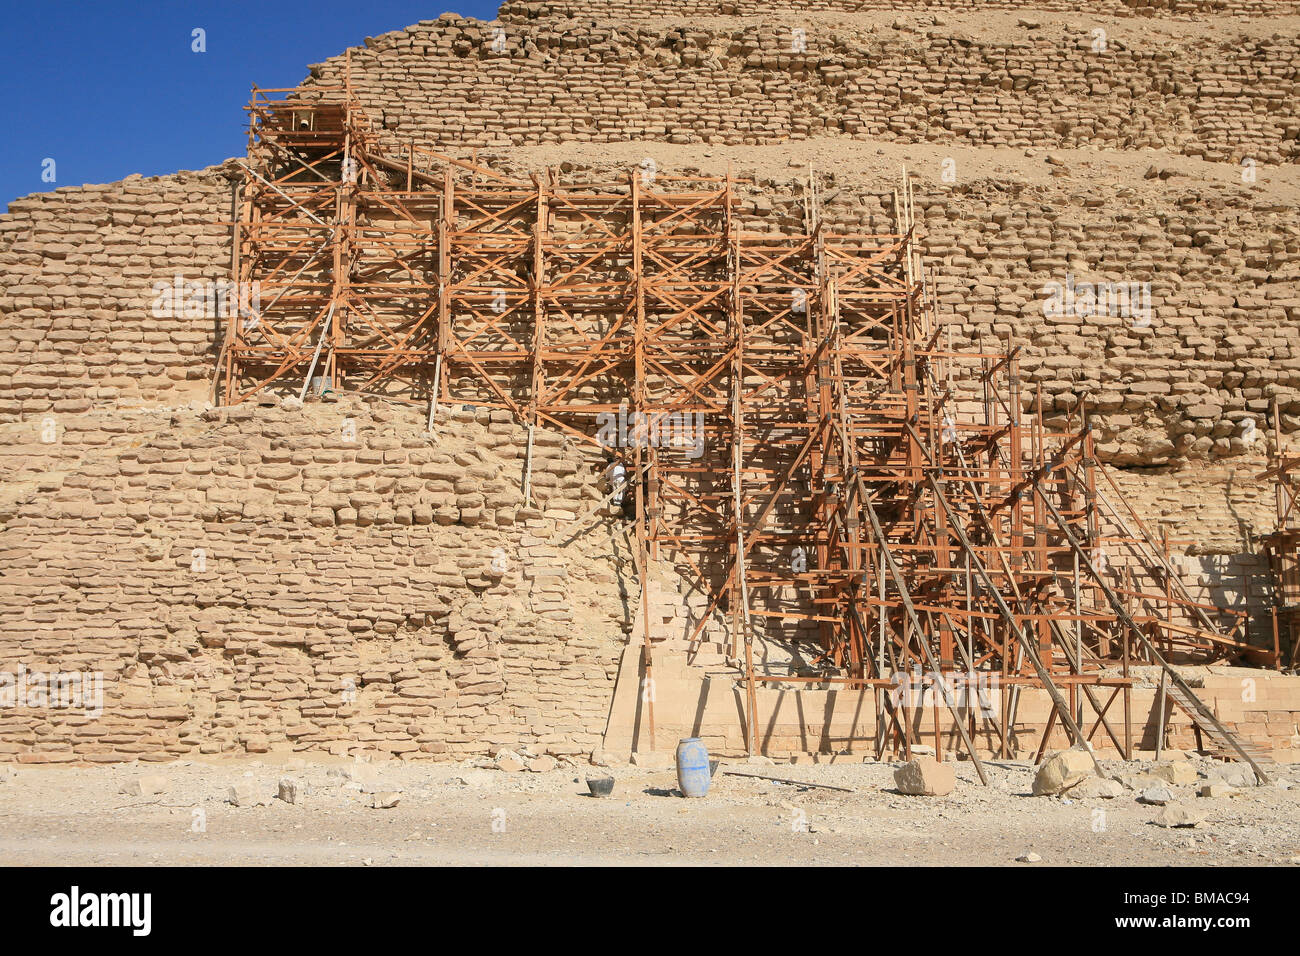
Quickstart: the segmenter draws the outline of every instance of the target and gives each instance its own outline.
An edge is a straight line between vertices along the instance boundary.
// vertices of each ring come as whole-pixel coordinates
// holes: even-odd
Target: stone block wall
[[[348,404],[202,411],[220,325],[213,314],[154,314],[157,282],[228,278],[230,182],[217,169],[60,190],[15,201],[0,222],[0,668],[103,673],[104,715],[32,707],[0,711],[0,759],[70,762],[291,750],[441,758],[523,744],[559,754],[586,752],[600,741],[637,596],[624,545],[603,526],[573,522],[598,500],[592,465],[555,435],[539,435],[535,508],[519,503],[522,431],[501,417],[457,411],[431,440],[415,411]],[[1055,150],[1098,147],[1224,164],[1249,158],[1289,175],[1299,158],[1300,41],[1290,20],[1300,5],[1280,0],[1114,0],[960,4],[1009,17],[1002,34],[970,29],[925,0],[819,0],[805,5],[808,52],[790,51],[789,3],[742,7],[726,0],[602,4],[508,2],[495,25],[448,16],[376,38],[352,52],[352,82],[393,143],[415,142],[508,165],[534,146],[702,144],[777,150],[802,142]],[[1270,527],[1270,490],[1258,482],[1269,401],[1278,396],[1288,433],[1300,425],[1300,230],[1285,189],[1206,183],[1166,169],[1134,189],[1052,156],[1047,177],[960,177],[955,185],[922,168],[917,193],[921,243],[957,348],[1014,333],[1031,395],[1041,385],[1048,415],[1062,415],[1082,398],[1095,416],[1102,459],[1132,469],[1117,476],[1140,514],[1192,543],[1175,556],[1198,597],[1259,610],[1265,605],[1251,536]],[[1152,323],[1043,316],[1043,285],[1076,277],[1152,283]],[[823,173],[827,225],[834,230],[892,232],[891,175]],[[747,229],[795,230],[801,219],[803,169],[757,176],[739,211]],[[1281,741],[1297,715],[1279,698],[1240,726],[1249,736]],[[1115,18],[1108,50],[1094,53],[1086,25],[1052,12]],[[342,77],[342,57],[314,66],[307,87]],[[828,727],[807,716],[780,746]],[[659,622],[665,632],[689,619],[689,606]],[[735,726],[734,686],[718,679]],[[505,52],[491,50],[495,30],[504,29]],[[891,13],[925,13],[896,27]],[[557,151],[566,174],[583,170]]]
[[[155,284],[230,278],[230,184],[216,168],[147,179],[136,176],[113,184],[63,188],[13,201],[0,220],[0,422],[42,412],[79,413],[98,408],[205,397],[215,355],[215,319],[195,295],[190,310],[169,301],[159,303]]]
[[[872,694],[790,684],[761,686],[757,691],[757,729],[766,755],[776,758],[854,754],[859,759],[874,752],[876,710]],[[1185,675],[1200,697],[1233,732],[1279,762],[1300,761],[1300,678],[1251,669],[1218,666],[1186,669]],[[744,688],[739,682],[707,677],[701,667],[690,673],[660,675],[656,669],[655,741],[698,735],[714,756],[738,756],[746,753]],[[1155,751],[1160,727],[1157,671],[1149,667],[1135,669],[1130,703],[1132,747],[1137,751]],[[610,729],[603,744],[609,752],[624,756],[638,749],[648,749],[648,727],[632,687],[620,677]],[[1050,719],[1053,704],[1044,690],[1025,687],[1021,693],[1012,732],[1018,759],[1032,759]],[[931,696],[922,697],[918,689],[910,704],[913,742],[932,749],[937,725],[947,760],[964,749],[951,713],[941,703],[936,715]],[[1167,702],[1163,747],[1191,751],[1198,747],[1194,727],[1185,712]],[[990,721],[977,714],[974,744],[980,755],[995,760],[1002,742]],[[1101,759],[1118,759],[1122,753],[1100,725],[1090,741]],[[1048,749],[1064,749],[1070,745],[1068,734],[1057,721],[1048,737]],[[1120,741],[1124,733],[1123,707],[1118,699],[1106,715]],[[1003,689],[987,691],[984,699],[1000,719]],[[623,674],[635,673],[635,656],[625,653]],[[1096,722],[1095,712],[1085,703],[1085,732]],[[1104,706],[1113,689],[1098,688],[1099,702]]]
[[[538,432],[533,471],[534,507],[520,501],[524,432],[501,417],[458,410],[441,422],[436,440],[424,431],[420,412],[347,404],[276,408],[245,406],[199,414],[187,409],[137,416],[127,428],[116,415],[68,416],[50,455],[31,421],[8,425],[3,468],[25,491],[0,502],[0,676],[0,699],[21,673],[103,673],[103,711],[13,706],[0,711],[0,759],[34,762],[111,761],[286,750],[444,759],[520,744],[562,755],[589,752],[603,733],[617,657],[633,606],[619,598],[626,556],[596,530],[574,535],[576,519],[597,500],[594,475],[560,435]]]
[[[1113,16],[1196,18],[1206,16],[1293,15],[1300,11],[1300,6],[1292,0],[1032,0],[1031,4],[1018,0],[760,0],[741,3],[736,0],[508,0],[500,6],[499,16],[502,21],[522,22],[537,19],[591,17],[606,19],[652,19],[672,16],[683,17],[786,15],[805,13],[936,13],[1002,11],[1021,12],[1053,11]]]
[[[1300,36],[1253,26],[1182,35],[1150,35],[1116,28],[1103,51],[1095,52],[1088,27],[1062,23],[972,33],[947,27],[902,31],[876,25],[807,23],[805,52],[792,52],[791,26],[748,18],[725,26],[676,14],[671,22],[550,19],[498,25],[449,15],[371,39],[350,54],[351,83],[362,103],[397,142],[466,147],[645,139],[679,143],[768,143],[822,136],[992,146],[1160,148],[1213,160],[1295,163],[1300,155],[1300,122],[1287,107],[1300,83]],[[348,66],[343,56],[312,66],[313,80],[341,84]]]

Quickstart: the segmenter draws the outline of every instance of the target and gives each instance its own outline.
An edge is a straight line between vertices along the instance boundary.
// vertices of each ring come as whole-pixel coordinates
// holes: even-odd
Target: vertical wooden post
[[[648,732],[651,751],[655,749],[655,725],[652,640],[648,609],[649,558],[646,542],[643,457],[642,452],[643,436],[638,435],[635,442],[633,482],[629,489],[635,497],[635,545],[639,555],[642,631],[643,635],[642,654],[645,678],[652,692],[646,696]],[[632,403],[633,422],[638,424],[642,420],[635,416],[644,415],[646,402],[645,350],[645,316],[642,227],[639,170],[631,172],[632,256],[632,287],[635,311],[634,338],[634,377]]]

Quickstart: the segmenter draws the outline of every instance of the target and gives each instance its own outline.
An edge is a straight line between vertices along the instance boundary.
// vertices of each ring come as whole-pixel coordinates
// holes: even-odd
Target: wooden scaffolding
[[[382,137],[344,86],[335,90],[253,92],[247,165],[235,225],[234,278],[258,287],[257,307],[228,326],[213,382],[214,396],[231,405],[266,391],[361,393],[427,406],[431,425],[440,403],[508,409],[530,433],[521,492],[529,498],[533,430],[560,429],[604,458],[624,461],[636,507],[628,528],[640,578],[643,667],[654,668],[646,583],[655,562],[669,562],[705,599],[690,638],[719,637],[740,669],[751,750],[761,750],[756,688],[765,682],[847,686],[875,696],[878,749],[911,750],[910,701],[897,695],[900,674],[927,674],[975,765],[975,710],[954,691],[963,675],[985,675],[1001,685],[1001,713],[985,716],[1009,756],[1019,689],[1041,686],[1054,703],[1039,755],[1057,722],[1080,745],[1102,730],[1125,756],[1132,752],[1129,667],[1141,661],[1167,666],[1169,655],[1255,657],[1237,619],[1193,600],[1154,540],[1098,464],[1083,413],[1053,430],[1021,379],[1014,345],[958,351],[948,346],[916,247],[911,186],[895,194],[896,231],[869,235],[832,231],[822,219],[815,177],[806,183],[804,227],[796,233],[755,232],[741,222],[741,182],[731,177],[668,177],[640,167],[606,181],[564,182],[554,169],[523,178]],[[801,666],[770,674],[755,662],[756,641],[796,648]],[[1186,687],[1183,706],[1230,750],[1230,735]]]

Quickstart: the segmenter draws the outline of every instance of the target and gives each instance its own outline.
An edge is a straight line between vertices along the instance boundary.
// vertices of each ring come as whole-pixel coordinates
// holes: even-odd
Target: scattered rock
[[[167,791],[169,784],[168,778],[161,774],[147,774],[132,779],[123,783],[120,789],[120,793],[132,796],[148,796],[161,794]]]
[[[1162,806],[1174,801],[1174,796],[1168,788],[1160,786],[1156,786],[1144,790],[1139,798],[1141,802],[1153,805]]]
[[[278,799],[290,804],[301,804],[309,790],[302,782],[290,777],[284,777],[278,781]]]
[[[545,773],[556,769],[558,762],[553,756],[548,755],[544,755],[528,761],[527,768],[530,772],[539,773]]]
[[[1117,780],[1094,776],[1089,777],[1070,789],[1070,795],[1079,799],[1113,799],[1122,795],[1124,791],[1123,785]]]
[[[1161,785],[1162,781],[1146,773],[1125,773],[1117,775],[1116,779],[1127,789],[1140,791],[1152,787]]]
[[[401,794],[396,791],[381,791],[372,794],[369,806],[374,809],[387,809],[395,807],[400,800]]]
[[[1210,782],[1201,785],[1198,791],[1198,796],[1208,798],[1220,798],[1230,796],[1237,792],[1236,789],[1225,783],[1219,782]]]
[[[250,780],[242,780],[227,789],[226,802],[230,803],[237,807],[246,807],[262,805],[268,801],[259,794],[256,785]]]
[[[1155,821],[1159,826],[1168,828],[1181,827],[1194,827],[1206,821],[1207,815],[1205,811],[1189,808],[1180,803],[1171,802],[1162,809]]]
[[[522,757],[518,754],[512,751],[502,750],[497,756],[495,762],[496,769],[505,772],[519,772],[524,770],[526,765]]]
[[[1151,770],[1151,775],[1172,785],[1191,785],[1196,783],[1198,778],[1197,772],[1193,766],[1185,762],[1173,762],[1171,763],[1163,763]]]
[[[1081,782],[1094,773],[1094,766],[1091,754],[1085,750],[1074,748],[1068,750],[1060,751],[1049,756],[1038,769],[1033,784],[1032,791],[1035,796],[1052,796],[1060,794]]]
[[[775,766],[775,762],[772,758],[762,755],[752,755],[747,758],[746,763],[751,765],[770,766]]]
[[[941,763],[930,757],[918,757],[894,771],[895,784],[900,792],[909,795],[942,796],[951,793],[955,786],[955,772],[951,764]]]
[[[377,780],[379,776],[378,770],[369,764],[361,763],[355,763],[344,766],[331,768],[327,773],[327,777],[347,782],[371,782]]]
[[[1016,862],[1029,863],[1041,862],[1041,856],[1034,852],[1030,852],[1028,853],[1016,858]]]

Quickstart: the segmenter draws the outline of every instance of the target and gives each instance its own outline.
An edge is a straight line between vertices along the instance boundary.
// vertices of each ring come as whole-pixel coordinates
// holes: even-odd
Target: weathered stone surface
[[[900,792],[908,795],[943,796],[952,792],[956,783],[955,772],[951,764],[939,762],[932,757],[921,756],[914,759],[895,770],[894,775],[895,784]]]
[[[147,774],[125,781],[120,789],[121,793],[133,796],[147,796],[165,793],[169,788],[169,780],[164,774]]]
[[[522,771],[526,769],[526,764],[524,758],[512,751],[503,751],[497,754],[495,765],[498,770],[511,773]]]
[[[237,807],[247,807],[263,805],[268,802],[268,798],[263,794],[258,786],[251,780],[240,780],[227,789],[225,800]]]
[[[1144,790],[1139,798],[1141,802],[1152,805],[1162,806],[1173,802],[1175,798],[1172,792],[1167,787],[1157,786]]]
[[[1069,796],[1078,799],[1113,799],[1122,795],[1125,787],[1117,780],[1091,775],[1069,789]]]
[[[1159,765],[1151,771],[1151,775],[1170,784],[1179,786],[1196,784],[1198,777],[1195,767],[1185,762],[1174,762]]]
[[[1039,768],[1034,779],[1032,791],[1035,796],[1054,796],[1062,793],[1078,784],[1095,772],[1093,760],[1089,752],[1079,749],[1069,749],[1050,755]]]
[[[297,407],[246,405],[226,409],[60,415],[59,442],[0,442],[0,482],[27,480],[86,461],[85,473],[19,505],[0,524],[0,553],[12,599],[0,600],[0,650],[7,659],[83,665],[89,654],[103,666],[104,714],[88,725],[79,710],[50,710],[37,725],[11,709],[0,709],[0,763],[37,749],[49,759],[117,761],[285,752],[365,758],[327,771],[327,780],[361,783],[386,759],[454,760],[487,752],[493,740],[509,739],[535,755],[589,752],[601,742],[623,638],[619,618],[611,619],[609,593],[617,588],[616,555],[592,534],[563,547],[545,544],[559,519],[413,529],[396,515],[440,494],[438,480],[419,477],[419,461],[446,460],[488,497],[518,500],[518,483],[500,449],[514,450],[519,428],[493,433],[474,417],[447,417],[433,438],[420,413],[403,416],[374,403],[343,399]],[[578,452],[556,444],[534,462],[535,497],[576,514],[598,500],[597,479]],[[471,591],[459,569],[482,566],[497,550],[515,557],[496,581]],[[323,528],[310,520],[309,501],[342,516]],[[377,509],[364,531],[345,513],[353,504]],[[45,597],[51,577],[80,584]],[[467,466],[454,464],[450,450],[468,449]],[[354,442],[339,439],[344,420],[355,428]],[[58,627],[43,618],[57,605]]]
[[[1204,798],[1220,798],[1232,796],[1238,792],[1236,788],[1232,787],[1225,783],[1212,781],[1203,784],[1198,788],[1197,795]]]
[[[1191,808],[1177,802],[1170,802],[1165,805],[1157,816],[1156,823],[1165,828],[1184,827],[1195,827],[1207,820],[1208,814],[1203,810]]]
[[[304,782],[292,777],[283,777],[278,782],[278,799],[290,804],[302,804],[309,790]]]

